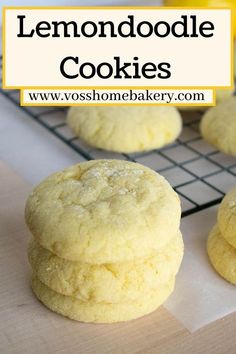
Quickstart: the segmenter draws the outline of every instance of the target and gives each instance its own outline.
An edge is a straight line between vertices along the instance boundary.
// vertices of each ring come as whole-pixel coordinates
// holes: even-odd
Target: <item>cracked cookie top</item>
[[[181,131],[182,127],[182,120],[180,114],[176,108],[171,106],[116,106],[112,107],[102,106],[97,107],[71,107],[68,114],[67,120],[69,125],[75,133],[78,136],[90,145],[107,150],[126,153],[151,150],[155,148],[159,148],[172,142],[177,138]]]
[[[60,257],[71,260],[96,264],[128,261],[150,255],[165,246],[178,231],[181,211],[179,198],[165,179],[154,171],[139,164],[125,161],[113,160],[96,160],[78,164],[50,176],[35,188],[27,200],[25,214],[27,225],[34,236],[42,246]]]

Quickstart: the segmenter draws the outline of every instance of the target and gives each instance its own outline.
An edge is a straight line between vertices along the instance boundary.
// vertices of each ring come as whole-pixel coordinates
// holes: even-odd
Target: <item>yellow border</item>
[[[100,5],[102,6],[3,6],[2,9],[10,9],[18,10],[16,9],[34,10],[38,10],[42,9],[53,10],[57,9],[58,10],[63,9],[61,10],[72,9],[87,10],[91,9],[100,10],[121,10],[131,9],[138,10],[149,9],[166,10],[170,9],[171,10],[189,10],[187,9],[193,10],[191,9],[200,10],[202,9],[207,10],[214,10],[231,9],[231,8],[224,6],[215,7],[199,6],[104,6]]]
[[[48,103],[28,103],[24,102],[24,93],[25,89],[21,89],[20,92],[20,106],[62,106],[66,106],[70,107],[71,106],[172,106],[179,107],[183,106],[188,107],[201,107],[205,106],[207,107],[211,107],[216,105],[216,92],[213,88],[212,90],[213,96],[213,102],[211,103],[199,103],[195,104],[191,103],[157,103],[116,103],[112,102],[112,103],[80,103]],[[85,90],[94,90],[89,88],[85,88]],[[48,91],[45,89],[41,89],[41,91]],[[69,89],[73,91],[73,87]],[[163,88],[164,91],[167,88]],[[119,89],[122,90],[124,89]],[[174,88],[173,91],[175,90]]]
[[[232,9],[227,7],[209,7],[211,8],[203,7],[180,7],[158,6],[69,6],[56,6],[52,7],[42,6],[3,6],[2,9],[3,14],[2,21],[3,25],[2,32],[2,42],[3,48],[2,65],[3,69],[2,80],[2,88],[5,89],[65,89],[98,89],[96,90],[103,89],[219,89],[234,89],[233,59],[234,55],[233,47],[234,45],[232,13]],[[199,10],[203,9],[206,10],[230,10],[231,14],[231,86],[150,86],[126,86],[125,88],[122,86],[92,86],[94,87],[86,86],[6,86],[6,58],[5,60],[6,52],[6,32],[5,28],[6,22],[6,10],[21,10],[19,9],[32,10],[64,10],[68,9],[87,10],[93,9],[100,10],[125,10],[129,9],[136,10],[150,9],[161,10],[192,10],[190,9]]]
[[[37,90],[50,89],[60,90],[67,89],[97,89],[95,90],[104,89],[115,89],[119,90],[126,89],[179,89],[200,89],[198,90],[205,89],[219,89],[217,88],[224,90],[230,89],[234,89],[234,85],[230,86],[177,86],[127,86],[123,87],[123,86],[75,86],[70,85],[72,86],[10,86],[4,87],[2,86],[3,89],[13,89],[11,90],[20,89],[39,89]]]

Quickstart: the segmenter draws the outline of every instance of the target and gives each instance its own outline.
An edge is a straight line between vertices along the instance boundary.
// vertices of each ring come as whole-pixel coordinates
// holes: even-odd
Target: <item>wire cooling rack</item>
[[[236,185],[236,158],[224,154],[216,150],[205,142],[200,136],[198,127],[202,112],[182,112],[184,123],[182,134],[175,143],[164,148],[143,153],[131,154],[123,154],[108,152],[93,148],[87,145],[82,141],[75,137],[66,124],[66,109],[58,107],[23,107],[19,106],[19,92],[15,90],[6,90],[0,89],[0,94],[3,95],[27,114],[29,118],[33,119],[56,136],[86,160],[106,158],[122,159],[141,163],[153,169],[164,176],[170,183],[179,195],[182,203],[183,217],[191,214],[219,203],[227,191]]]

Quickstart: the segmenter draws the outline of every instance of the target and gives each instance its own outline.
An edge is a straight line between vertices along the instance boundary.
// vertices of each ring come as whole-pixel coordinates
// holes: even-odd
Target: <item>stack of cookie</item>
[[[232,284],[236,285],[236,187],[226,195],[221,204],[218,211],[218,225],[214,226],[208,238],[207,247],[208,254],[211,262],[216,271],[224,278]]]
[[[97,160],[78,164],[51,176],[36,187],[29,197],[26,206],[26,221],[33,236],[28,249],[29,260],[33,270],[32,287],[35,294],[47,307],[67,317],[81,321],[106,323],[129,320],[151,312],[164,302],[174,289],[175,277],[183,257],[183,242],[179,228],[181,212],[179,198],[164,178],[148,168],[131,162],[115,160]]]

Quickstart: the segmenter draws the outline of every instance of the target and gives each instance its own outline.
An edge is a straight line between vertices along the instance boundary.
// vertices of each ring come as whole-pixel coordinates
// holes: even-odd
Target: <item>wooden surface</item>
[[[108,353],[116,354],[121,353],[165,353],[186,354],[193,353],[236,354],[236,313],[191,334],[170,314],[163,307],[152,314],[130,322],[111,325],[97,325],[80,323],[62,317],[50,311],[38,302],[34,297],[29,286],[30,269],[27,262],[26,252],[27,242],[29,235],[24,224],[23,216],[25,199],[31,188],[4,164],[0,163],[0,354],[17,353],[23,354],[32,353],[55,353],[76,354],[95,353],[99,354]]]

